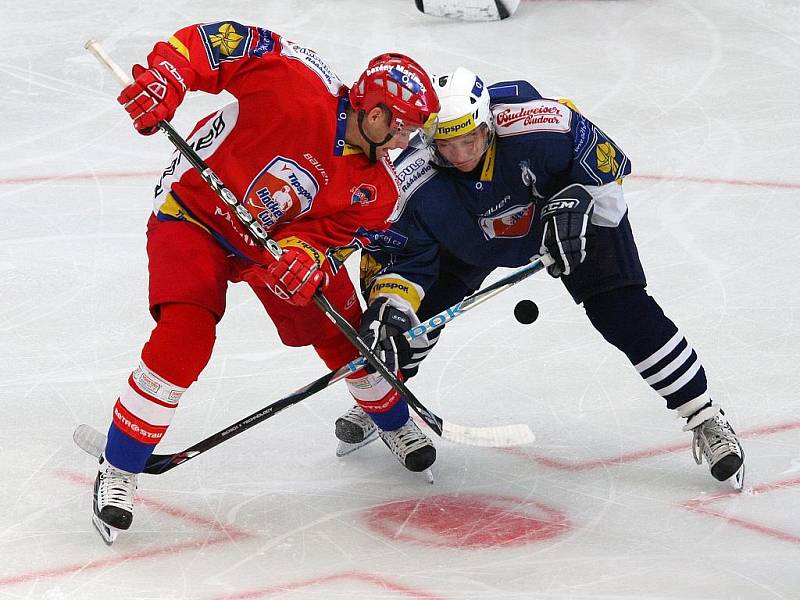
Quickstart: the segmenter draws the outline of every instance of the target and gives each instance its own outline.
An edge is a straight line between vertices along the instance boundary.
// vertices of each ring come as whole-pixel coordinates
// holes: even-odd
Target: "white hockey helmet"
[[[470,133],[484,124],[488,132],[486,148],[491,141],[495,129],[493,117],[491,112],[489,91],[479,77],[466,68],[459,67],[451,73],[432,77],[434,87],[440,100],[440,108],[438,125],[432,137],[426,137],[426,141],[433,151],[434,161],[445,166],[449,166],[436,150],[435,141],[455,138]]]

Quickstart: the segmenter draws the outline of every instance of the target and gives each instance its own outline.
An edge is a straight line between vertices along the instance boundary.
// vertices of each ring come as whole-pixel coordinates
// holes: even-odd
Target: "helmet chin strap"
[[[393,137],[393,133],[388,133],[386,137],[380,142],[375,142],[368,136],[363,127],[363,123],[366,111],[362,110],[358,114],[358,123],[359,131],[363,138],[369,143],[370,149],[368,158],[371,163],[377,162],[377,148],[389,142]]]

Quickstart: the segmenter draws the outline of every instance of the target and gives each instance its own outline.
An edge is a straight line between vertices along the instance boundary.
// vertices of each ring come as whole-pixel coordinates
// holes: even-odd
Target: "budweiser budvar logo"
[[[517,110],[509,108],[503,110],[496,115],[496,122],[498,126],[508,126],[522,121],[524,125],[528,125],[540,123],[558,123],[562,117],[560,108],[557,106],[535,106],[537,107],[521,108]]]

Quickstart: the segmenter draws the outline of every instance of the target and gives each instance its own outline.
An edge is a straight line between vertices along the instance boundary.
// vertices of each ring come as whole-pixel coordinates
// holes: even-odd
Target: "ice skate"
[[[396,430],[379,432],[380,437],[400,462],[409,470],[413,472],[424,472],[429,482],[433,484],[433,476],[430,469],[436,458],[436,450],[431,441],[419,428],[413,420],[409,418],[405,424]]]
[[[724,412],[718,406],[709,406],[698,412],[697,416],[689,420],[685,429],[693,431],[693,438],[692,449],[694,458],[697,464],[701,464],[704,456],[714,478],[720,481],[728,481],[736,490],[741,490],[743,486],[745,469],[744,462],[744,452],[736,434],[725,416]],[[693,423],[699,418],[708,417],[697,425]]]
[[[109,463],[102,454],[94,487],[93,510],[92,521],[108,546],[114,542],[120,530],[126,530],[130,527],[133,517],[133,502],[134,494],[137,488],[137,474],[118,469]]]
[[[357,403],[343,415],[336,420],[335,427],[335,434],[339,442],[336,452],[337,456],[342,457],[378,439],[378,429],[370,417]]]

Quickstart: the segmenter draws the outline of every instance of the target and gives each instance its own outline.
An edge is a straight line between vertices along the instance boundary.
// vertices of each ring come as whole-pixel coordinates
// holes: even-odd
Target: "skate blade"
[[[119,530],[111,527],[102,521],[97,515],[93,514],[92,517],[92,521],[95,527],[101,536],[106,545],[111,546],[119,533]]]
[[[341,457],[345,456],[369,444],[378,439],[378,431],[374,430],[366,439],[358,443],[349,443],[340,441],[336,451],[336,456]]]
[[[434,478],[433,471],[429,468],[424,471],[423,474],[426,478],[427,482],[432,485],[435,483]]]
[[[745,466],[744,461],[738,471],[727,480],[733,489],[740,492],[743,491],[744,485],[745,470]]]

